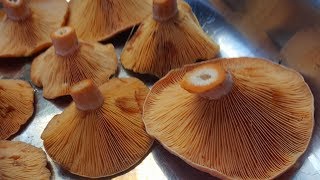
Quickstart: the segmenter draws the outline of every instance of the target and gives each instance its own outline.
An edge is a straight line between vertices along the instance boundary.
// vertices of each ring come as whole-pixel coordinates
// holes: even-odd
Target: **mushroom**
[[[76,31],[80,38],[85,40],[92,41],[102,41],[110,38],[119,33],[139,24],[143,19],[151,13],[151,0],[99,0],[95,1],[87,0],[71,0],[69,4],[70,8],[70,17],[67,25],[74,27]]]
[[[259,1],[253,0],[242,0],[242,2],[234,3],[238,5],[243,4],[244,7],[239,12],[244,14],[245,21],[250,21],[268,34],[274,40],[292,33],[302,28],[311,24],[318,24],[319,14],[317,11],[317,8],[314,8],[312,3],[307,3],[304,1],[280,0]]]
[[[252,58],[236,58],[215,60],[187,66],[173,71],[155,84],[146,98],[143,117],[147,132],[161,142],[164,147],[194,167],[205,172],[223,179],[273,179],[291,167],[305,151],[309,143],[312,134],[314,123],[314,101],[312,93],[300,74],[295,71],[264,60]]]
[[[41,137],[44,141],[44,147],[53,160],[67,170],[74,174],[86,177],[95,178],[115,175],[127,170],[136,164],[146,156],[153,143],[153,139],[146,133],[144,125],[142,121],[142,108],[144,100],[149,90],[142,82],[134,78],[128,78],[124,79],[112,79],[98,88],[91,80],[83,80],[71,88],[71,95],[74,101],[63,113],[54,117],[43,132]]]
[[[13,141],[0,140],[0,179],[13,180],[17,179],[22,180],[38,179],[41,180],[49,180],[51,175],[50,171],[46,168],[47,160],[45,152],[41,149],[33,146],[29,144],[23,142]]]
[[[200,59],[207,59],[215,57],[219,52],[219,46],[214,42],[205,33],[200,26],[189,5],[183,1],[171,0],[153,0],[153,15],[143,21],[136,33],[126,44],[121,56],[121,61],[124,67],[135,72],[151,74],[161,77],[163,76],[172,69],[180,67],[186,64],[192,63]]]
[[[32,55],[50,46],[50,33],[64,24],[67,17],[68,5],[65,0],[54,0],[56,1],[48,0],[2,0],[3,8],[2,12],[0,12],[0,58],[9,57],[20,57]]]
[[[319,83],[320,72],[320,26],[316,26],[314,27],[306,28],[296,33],[286,44],[281,51],[281,54],[283,58],[283,63],[288,66],[296,69],[303,74],[306,79],[311,82],[312,85],[314,85],[314,90],[320,90],[320,81]]]
[[[28,119],[32,116],[34,109],[34,91],[30,84],[24,81],[20,80],[0,80],[0,141],[8,138],[14,134],[17,133],[21,126],[26,123]]]
[[[44,87],[43,96],[48,99],[53,99],[57,97],[68,95],[71,87],[78,82],[85,79],[91,79],[98,85],[100,85],[107,81],[117,70],[117,57],[113,44],[103,45],[91,42],[78,41],[76,33],[74,29],[70,27],[62,27],[55,31],[51,36],[53,44],[48,50],[36,58],[34,60],[31,67],[31,80],[37,87]]]

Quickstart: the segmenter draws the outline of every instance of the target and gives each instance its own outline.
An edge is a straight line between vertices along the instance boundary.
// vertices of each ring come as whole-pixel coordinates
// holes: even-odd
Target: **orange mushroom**
[[[143,21],[136,33],[127,43],[121,55],[121,61],[124,67],[135,72],[151,74],[161,77],[163,76],[172,69],[180,67],[186,64],[192,63],[200,59],[207,59],[215,57],[219,52],[219,46],[211,40],[211,39],[201,28],[189,5],[183,1],[171,0],[153,0],[153,15]]]
[[[146,156],[153,143],[153,139],[148,136],[145,130],[142,120],[142,106],[145,98],[149,90],[142,82],[134,78],[128,78],[124,79],[113,79],[98,88],[91,80],[83,80],[71,88],[71,95],[74,101],[63,113],[54,117],[50,122],[44,131],[41,136],[44,141],[44,145],[47,152],[53,160],[72,173],[86,177],[94,178],[114,175],[127,170],[136,164]]]
[[[98,85],[100,85],[107,81],[117,70],[117,57],[113,44],[103,45],[93,42],[91,43],[78,40],[76,33],[74,29],[70,27],[63,27],[51,34],[53,46],[34,60],[31,67],[31,80],[36,86],[44,88],[43,95],[45,98],[52,99],[69,94],[70,87],[78,82],[85,79],[91,79]]]
[[[95,1],[87,0],[71,0],[69,4],[70,6],[70,16],[69,20],[68,25],[73,26],[80,38],[85,40],[92,41],[102,41],[110,38],[115,35],[132,27],[139,24],[143,19],[151,13],[151,9],[150,9],[152,1],[150,0],[99,0]]]
[[[236,59],[220,59],[187,66],[173,71],[155,84],[146,99],[143,117],[147,132],[161,142],[164,147],[194,167],[223,179],[273,179],[291,167],[305,151],[311,138],[314,124],[314,101],[312,93],[300,74],[295,71],[264,60],[252,58],[238,58]]]
[[[240,12],[244,14],[245,21],[250,21],[264,31],[270,36],[278,37],[282,35],[282,36],[290,32],[294,32],[303,27],[309,24],[317,24],[319,16],[316,9],[310,4],[306,3],[303,1],[281,0],[255,1],[257,0],[243,0],[242,2],[244,7]]]
[[[46,0],[39,1],[37,0],[2,0],[3,8],[0,13],[0,58],[9,57],[17,57],[30,56],[50,46],[50,33],[64,24],[67,16],[68,6],[67,2],[64,0],[54,0],[56,1]]]
[[[314,90],[320,90],[320,80],[319,82],[320,73],[320,26],[316,26],[314,27],[306,28],[296,33],[286,44],[281,51],[281,54],[283,58],[283,63],[297,70],[303,74],[314,86]]]
[[[0,141],[8,138],[14,134],[17,133],[21,126],[26,123],[28,119],[32,116],[34,109],[34,91],[30,84],[24,81],[20,80],[0,80]]]
[[[50,171],[46,168],[47,160],[45,152],[41,149],[25,143],[24,142],[10,141],[0,140],[0,179],[11,180],[17,180],[15,179],[24,180],[36,179],[43,180],[49,180],[51,175]]]

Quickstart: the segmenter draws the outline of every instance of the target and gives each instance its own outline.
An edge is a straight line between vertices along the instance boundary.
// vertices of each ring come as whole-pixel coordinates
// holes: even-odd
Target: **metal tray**
[[[237,57],[241,56],[260,57],[267,58],[277,63],[281,63],[281,57],[279,53],[284,43],[294,34],[297,29],[280,33],[268,34],[242,23],[241,19],[238,13],[246,13],[241,7],[246,0],[188,0],[187,2],[191,5],[203,28],[221,47],[220,57]],[[199,171],[191,167],[178,158],[174,156],[167,151],[159,144],[155,143],[151,152],[141,163],[124,174],[106,179],[150,179],[154,180],[159,179],[216,179],[205,173]],[[46,100],[42,96],[42,90],[34,86],[36,99],[35,108],[35,112],[33,116],[17,135],[11,139],[15,141],[23,141],[31,144],[37,147],[43,148],[43,143],[40,136],[47,124],[53,116],[62,112],[63,110],[71,101],[71,97],[64,97],[51,101]],[[315,96],[316,106],[316,120],[313,138],[308,150],[305,154],[293,168],[278,178],[281,179],[308,179],[312,180],[320,179],[320,106],[320,92],[315,83],[320,83],[320,76],[317,82],[308,82],[312,89]],[[31,62],[34,57],[28,58],[8,59],[0,61],[0,79],[23,79],[30,82],[30,66]],[[63,170],[48,157],[50,166],[52,169],[53,179],[83,179],[83,178],[73,175]],[[150,76],[140,75],[124,70],[119,63],[119,70],[118,77],[127,77],[132,76],[137,77],[145,82],[150,88],[157,79]],[[119,57],[126,40],[130,37],[131,32],[127,32],[120,35],[110,42],[114,44]],[[319,10],[320,5],[320,1],[314,0],[304,1],[304,5],[316,8],[315,11]],[[292,1],[303,2],[297,0]]]

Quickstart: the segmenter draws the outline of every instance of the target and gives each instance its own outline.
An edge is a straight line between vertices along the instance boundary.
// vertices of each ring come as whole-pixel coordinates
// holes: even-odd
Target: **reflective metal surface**
[[[278,63],[283,62],[279,53],[283,46],[300,28],[319,23],[319,17],[320,0],[293,0],[289,3],[296,3],[298,9],[294,9],[293,17],[288,18],[279,23],[268,22],[266,19],[257,22],[246,19],[250,14],[250,3],[254,0],[188,0],[200,22],[203,28],[221,47],[221,57],[237,57],[241,56],[262,57],[267,58]],[[172,155],[156,142],[151,152],[139,165],[124,174],[116,177],[109,177],[116,179],[203,179],[216,179],[209,175],[192,168],[178,158]],[[34,87],[36,97],[35,112],[33,117],[12,140],[24,141],[38,147],[43,148],[43,143],[40,136],[47,124],[53,116],[61,112],[72,100],[68,97],[64,97],[53,101],[49,101],[43,98],[41,89]],[[305,154],[293,168],[278,179],[320,179],[320,91],[319,87],[320,81],[320,76],[317,82],[310,82],[306,79],[311,87],[315,97],[316,111],[314,134],[310,146]],[[22,79],[30,81],[30,66],[31,62],[34,57],[29,58],[0,60],[0,78],[5,78]],[[63,170],[49,159],[53,174],[53,179],[82,179]],[[123,77],[134,76],[139,78],[144,81],[147,85],[151,86],[157,79],[153,77],[141,75],[126,71],[119,64],[119,70],[118,77]],[[115,40],[110,41],[117,47],[118,58],[130,32],[119,35]],[[279,21],[288,7],[284,4],[270,14],[276,21],[279,15]],[[287,24],[285,20],[291,19],[295,19]],[[263,0],[255,0],[259,1],[263,4]]]

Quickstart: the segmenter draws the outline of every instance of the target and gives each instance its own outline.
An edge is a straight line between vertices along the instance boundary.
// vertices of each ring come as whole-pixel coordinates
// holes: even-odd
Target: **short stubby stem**
[[[95,110],[102,106],[104,102],[104,98],[101,92],[97,86],[96,86],[92,80],[83,80],[72,87],[70,91],[70,95],[71,95],[78,109],[84,111]]]
[[[153,0],[153,18],[157,21],[166,21],[170,19],[176,15],[178,13],[177,0]]]
[[[224,70],[225,69],[221,66],[223,65],[215,64],[205,64],[196,68],[185,74],[181,83],[181,87],[191,93],[197,94],[202,97],[207,99],[216,100],[226,95],[232,90],[233,84],[233,80],[231,74]]]
[[[26,19],[31,13],[30,9],[27,4],[26,0],[2,0],[3,6],[6,13],[9,19],[16,21],[20,21]]]
[[[62,56],[67,56],[72,54],[79,48],[79,44],[77,36],[74,28],[70,27],[63,27],[51,34],[51,36],[52,42],[55,49],[56,54]]]

